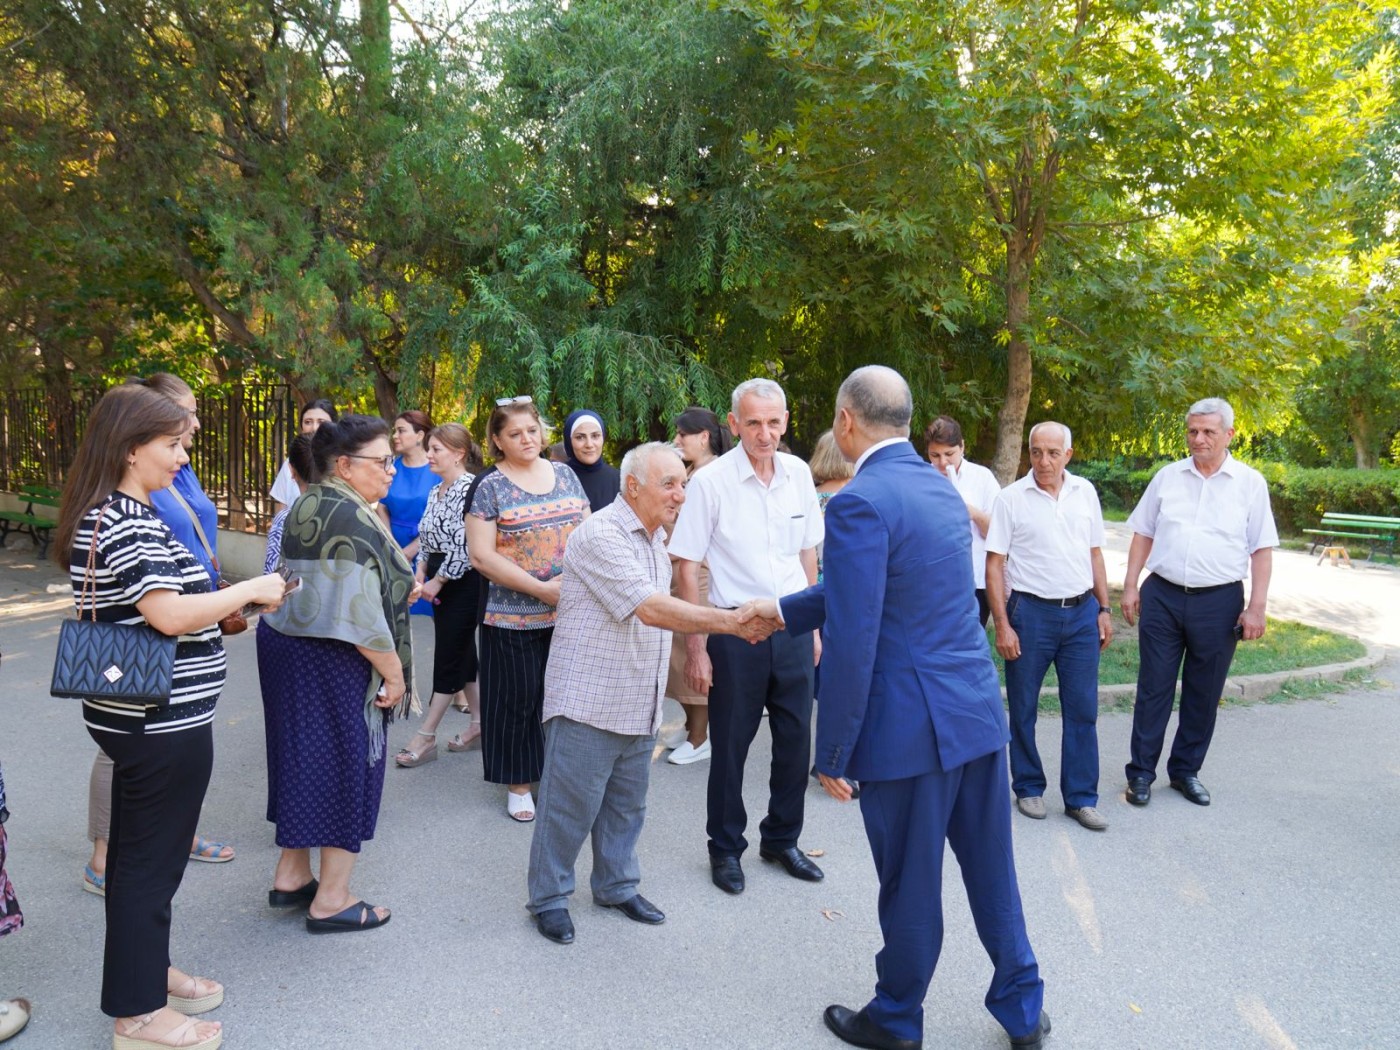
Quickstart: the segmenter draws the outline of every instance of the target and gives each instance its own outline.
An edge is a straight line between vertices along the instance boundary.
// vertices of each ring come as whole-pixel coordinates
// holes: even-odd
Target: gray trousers
[[[546,723],[544,762],[528,869],[529,911],[534,914],[567,906],[575,887],[574,866],[585,840],[591,833],[593,850],[592,895],[600,905],[620,904],[636,894],[641,873],[635,849],[643,826],[654,736],[620,735],[557,716]]]

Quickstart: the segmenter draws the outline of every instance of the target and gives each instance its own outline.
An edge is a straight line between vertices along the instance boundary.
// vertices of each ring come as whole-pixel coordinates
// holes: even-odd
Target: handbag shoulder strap
[[[219,571],[219,564],[201,524],[197,514],[173,483],[169,487],[170,493],[183,508],[189,516],[193,524],[199,539],[216,572]]]
[[[99,531],[106,513],[114,501],[110,497],[99,511],[94,522],[82,588],[79,598],[78,619],[82,619],[83,606],[91,593],[90,620],[96,623],[96,599],[97,593],[95,573],[96,569],[96,554]]]

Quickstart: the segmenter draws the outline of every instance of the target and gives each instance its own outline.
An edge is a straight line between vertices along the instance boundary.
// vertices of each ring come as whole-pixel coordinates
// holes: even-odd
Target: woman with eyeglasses
[[[409,607],[419,591],[410,565],[374,506],[387,492],[395,471],[387,425],[378,417],[348,415],[319,427],[311,443],[318,483],[309,486],[285,521],[281,544],[282,564],[290,589],[281,610],[263,617],[257,635],[259,675],[265,704],[278,712],[278,738],[270,742],[268,819],[275,824],[280,855],[268,897],[270,907],[307,907],[306,928],[313,933],[363,931],[387,924],[391,912],[357,898],[349,888],[355,857],[376,828],[385,771],[387,727],[393,713],[407,714],[412,682]],[[313,876],[310,851],[320,849],[320,880]]]
[[[498,400],[488,422],[488,448],[497,469],[481,478],[466,517],[467,546],[472,564],[489,582],[486,612],[481,630],[480,687],[484,776],[488,782],[507,785],[507,814],[523,824],[535,819],[531,785],[541,777],[543,762],[542,704],[544,675],[559,595],[564,550],[569,534],[589,513],[588,500],[573,470],[542,457],[547,441],[538,411],[528,395]]]

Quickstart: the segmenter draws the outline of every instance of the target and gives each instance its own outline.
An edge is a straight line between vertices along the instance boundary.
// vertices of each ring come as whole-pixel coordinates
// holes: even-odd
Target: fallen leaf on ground
[[[825,855],[824,849],[818,848],[805,851],[806,855],[809,857],[820,857]]]
[[[844,918],[844,913],[838,909],[825,908],[821,910],[821,914],[830,921],[834,921],[838,918]]]

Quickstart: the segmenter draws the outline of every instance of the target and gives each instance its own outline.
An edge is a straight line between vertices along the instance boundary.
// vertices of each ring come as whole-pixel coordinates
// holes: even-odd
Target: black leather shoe
[[[1136,777],[1129,780],[1125,795],[1128,802],[1135,806],[1146,806],[1151,800],[1151,781],[1145,777]]]
[[[759,854],[762,860],[781,864],[788,874],[795,878],[807,881],[822,881],[824,874],[818,866],[813,862],[795,845],[779,850],[760,848]]]
[[[734,856],[711,857],[712,875],[712,880],[716,886],[725,892],[734,895],[741,894],[745,888],[745,880],[739,858]]]
[[[645,924],[656,925],[664,923],[665,919],[664,913],[641,895],[637,894],[627,900],[614,904],[605,904],[604,907],[616,909],[634,921]]]
[[[569,944],[574,941],[575,931],[568,910],[563,908],[557,908],[538,913],[535,917],[537,928],[544,937],[558,944]]]
[[[1036,1029],[1028,1034],[1018,1037],[1010,1037],[1011,1046],[1020,1050],[1042,1050],[1044,1037],[1051,1033],[1051,1022],[1047,1013],[1042,1009]]]
[[[1171,779],[1170,786],[1181,793],[1188,801],[1200,806],[1209,806],[1211,801],[1210,794],[1198,778],[1194,776]]]
[[[824,1020],[828,1028],[839,1038],[849,1044],[871,1050],[922,1050],[922,1040],[902,1039],[891,1034],[869,1018],[864,1010],[857,1012],[839,1005],[831,1005],[824,1011]]]

